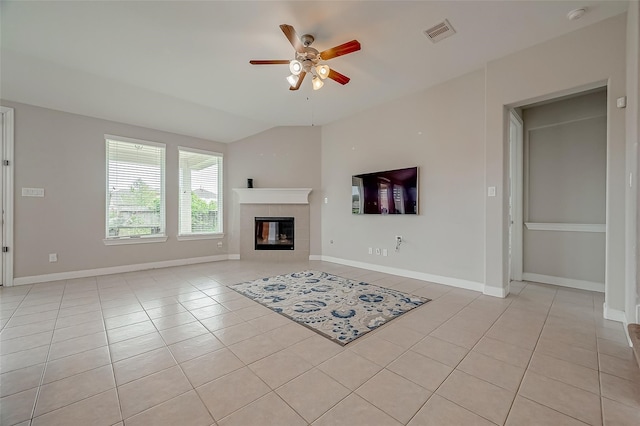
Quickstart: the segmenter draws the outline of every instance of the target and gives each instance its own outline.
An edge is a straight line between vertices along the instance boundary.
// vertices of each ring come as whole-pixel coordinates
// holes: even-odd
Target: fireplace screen
[[[294,217],[255,217],[255,250],[294,250]]]

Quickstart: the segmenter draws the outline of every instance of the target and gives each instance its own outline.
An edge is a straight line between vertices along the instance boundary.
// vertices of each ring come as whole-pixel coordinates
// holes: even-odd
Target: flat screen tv
[[[384,215],[399,214],[418,214],[418,166],[400,169],[362,174],[352,176],[352,214],[380,214]]]

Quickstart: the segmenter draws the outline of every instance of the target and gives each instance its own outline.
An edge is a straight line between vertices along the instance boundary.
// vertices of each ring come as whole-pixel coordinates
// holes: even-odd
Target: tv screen
[[[418,214],[418,167],[407,168],[362,174],[352,176],[352,214]]]

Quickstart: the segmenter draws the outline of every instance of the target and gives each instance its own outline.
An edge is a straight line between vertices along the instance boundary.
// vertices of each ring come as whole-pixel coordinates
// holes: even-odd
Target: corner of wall
[[[504,298],[509,294],[509,289],[507,288],[503,288],[499,287],[489,286],[485,284],[483,288],[483,294],[486,295],[495,297]]]

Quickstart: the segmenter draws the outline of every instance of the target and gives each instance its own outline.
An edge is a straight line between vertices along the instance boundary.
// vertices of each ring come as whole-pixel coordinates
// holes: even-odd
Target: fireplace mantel
[[[232,190],[238,194],[240,204],[309,204],[308,195],[311,192],[312,188],[235,188]]]

